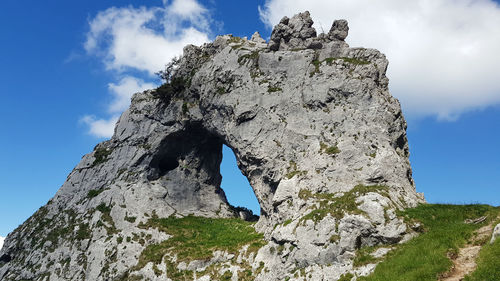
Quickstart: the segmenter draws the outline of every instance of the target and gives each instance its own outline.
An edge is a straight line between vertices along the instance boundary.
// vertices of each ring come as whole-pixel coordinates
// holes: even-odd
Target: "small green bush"
[[[89,199],[96,197],[105,190],[102,189],[100,190],[90,190],[87,195],[87,198],[91,198]]]
[[[96,207],[97,210],[104,214],[109,214],[111,212],[111,208],[104,203],[102,203]]]
[[[95,159],[92,165],[93,166],[95,166],[103,163],[107,161],[109,156],[112,152],[112,150],[104,147],[98,147],[95,149],[94,156]]]
[[[270,86],[268,88],[268,93],[279,92],[277,91],[282,91],[282,88],[278,87],[274,87]]]

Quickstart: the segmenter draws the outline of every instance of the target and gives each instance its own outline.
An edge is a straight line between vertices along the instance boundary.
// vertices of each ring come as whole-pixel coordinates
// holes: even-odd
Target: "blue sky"
[[[359,7],[369,5],[375,1],[319,0],[197,1],[193,0],[171,1],[152,0],[142,1],[67,1],[3,0],[0,6],[0,120],[0,236],[5,236],[51,198],[84,154],[90,152],[97,143],[107,138],[114,119],[125,109],[131,93],[161,83],[152,73],[180,51],[185,42],[201,43],[220,34],[231,33],[238,36],[250,36],[257,30],[266,38],[270,35],[271,27],[282,16],[309,9],[318,29],[327,29],[335,18],[348,18],[351,27],[348,42],[351,46],[376,47],[386,53],[390,61],[388,73],[392,94],[400,99],[407,119],[411,158],[417,190],[424,193],[429,202],[474,203],[500,204],[500,70],[500,57],[497,52],[500,47],[500,9],[497,3],[489,0],[473,1],[437,0],[430,4],[422,0],[408,4],[395,0],[380,0],[369,15]],[[248,207],[258,212],[258,205],[246,180],[237,169],[234,155],[225,147],[222,166],[223,186],[231,203]],[[152,51],[146,53],[139,42],[151,42]]]

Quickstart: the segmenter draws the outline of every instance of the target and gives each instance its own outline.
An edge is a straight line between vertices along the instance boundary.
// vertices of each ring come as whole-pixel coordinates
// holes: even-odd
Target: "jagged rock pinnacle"
[[[333,40],[339,40],[343,41],[346,39],[349,30],[348,23],[346,20],[335,20],[328,34],[330,39]]]

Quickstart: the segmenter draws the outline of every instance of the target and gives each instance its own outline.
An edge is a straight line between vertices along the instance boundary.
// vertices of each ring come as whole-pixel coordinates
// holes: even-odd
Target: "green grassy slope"
[[[402,245],[388,254],[387,258],[379,264],[371,276],[358,278],[363,281],[432,281],[438,280],[439,276],[449,270],[452,264],[448,256],[453,256],[473,235],[475,230],[489,223],[498,216],[499,208],[483,205],[453,205],[425,204],[415,208],[406,210],[402,213],[408,221],[422,222],[425,230],[421,235]],[[498,252],[500,248],[497,242],[494,246],[488,247],[480,254],[490,260],[482,264],[478,270],[483,270],[485,275],[500,274],[500,265]],[[465,224],[463,220],[480,217],[488,214],[488,219],[481,224]],[[496,268],[491,263],[491,256],[497,254]],[[500,280],[500,278],[494,279],[486,279],[479,277],[471,280]]]

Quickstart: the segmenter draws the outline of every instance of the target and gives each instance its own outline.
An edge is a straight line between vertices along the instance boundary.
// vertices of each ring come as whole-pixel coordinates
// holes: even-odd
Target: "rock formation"
[[[490,242],[490,244],[493,244],[496,240],[499,236],[500,238],[500,224],[497,224],[494,228]]]
[[[384,55],[375,49],[350,48],[344,40],[349,32],[346,20],[335,21],[329,33],[317,36],[309,12],[282,19],[274,29],[269,44],[256,33],[250,40],[226,35],[200,47],[186,46],[182,57],[167,77],[168,82],[157,89],[134,94],[130,108],[119,119],[112,138],[97,145],[92,153],[85,155],[52,200],[7,237],[0,255],[0,280],[169,280],[173,272],[181,272],[184,279],[210,280],[228,272],[234,281],[244,271],[249,280],[336,280],[345,274],[366,275],[373,267],[354,268],[352,261],[357,249],[367,246],[398,243],[412,232],[396,214],[396,210],[416,205],[424,199],[415,191],[410,164],[405,122],[398,101],[389,94],[386,73],[388,62]],[[216,250],[211,259],[177,263],[177,257],[164,253],[157,258],[157,263],[141,260],[146,250],[172,237],[159,227],[147,227],[152,218],[182,217],[190,215],[215,218],[248,217],[247,213],[230,206],[220,185],[221,177],[219,170],[224,143],[236,154],[239,168],[248,179],[261,206],[261,215],[254,228],[264,236],[265,244],[250,254],[244,246],[237,254]]]

